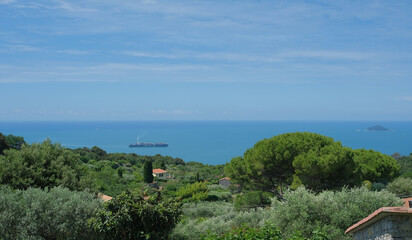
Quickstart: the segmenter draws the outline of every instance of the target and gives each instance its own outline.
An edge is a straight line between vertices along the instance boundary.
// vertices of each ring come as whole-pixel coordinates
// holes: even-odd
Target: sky
[[[388,1],[329,1],[227,0],[223,1],[99,0],[50,0],[40,1],[0,0],[0,121],[125,120],[304,120],[356,121],[360,120],[383,121],[397,120],[412,121],[412,13],[412,0]]]

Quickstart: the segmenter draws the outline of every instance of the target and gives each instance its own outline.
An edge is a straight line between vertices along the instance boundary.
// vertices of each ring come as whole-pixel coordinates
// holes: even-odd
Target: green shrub
[[[209,190],[212,191],[227,191],[226,188],[225,188],[220,185],[216,184],[211,184],[209,185],[208,186]]]
[[[230,192],[216,191],[210,191],[208,194],[206,201],[231,201],[232,197],[232,194]]]
[[[206,183],[204,182],[196,182],[192,184],[189,184],[179,189],[176,193],[177,197],[178,196],[185,201],[183,202],[196,201],[202,201],[206,199],[207,199],[208,193],[208,188]]]
[[[371,190],[376,191],[381,191],[386,188],[386,185],[383,183],[378,182],[374,182],[372,185]]]
[[[272,224],[266,223],[264,227],[260,228],[251,228],[247,226],[242,226],[234,229],[229,232],[222,235],[212,234],[206,235],[208,236],[201,238],[204,240],[253,240],[257,239],[262,240],[281,240],[286,239],[282,237],[281,231]],[[296,232],[287,240],[329,240],[328,236],[322,229],[318,228],[312,232],[311,238],[304,237],[300,232]]]
[[[332,239],[352,239],[348,236],[344,236],[344,232],[347,228],[372,213],[379,208],[385,206],[402,206],[402,201],[393,194],[385,190],[378,192],[370,191],[365,188],[344,189],[338,192],[326,191],[319,194],[315,194],[310,191],[303,188],[299,188],[295,191],[286,191],[284,195],[285,201],[281,201],[273,200],[270,220],[283,231],[284,237],[290,237],[294,232],[300,231],[304,237],[309,237],[317,226],[321,226]]]
[[[6,184],[15,189],[26,189],[30,187],[37,187],[42,188],[58,186],[66,187],[72,190],[81,190],[92,187],[90,179],[88,179],[86,169],[81,165],[80,156],[72,151],[65,148],[58,144],[53,144],[49,139],[40,144],[27,145],[23,145],[20,150],[11,149],[4,152],[4,155],[0,155],[0,184]]]
[[[241,195],[239,195],[235,198],[234,202],[234,206],[236,210],[244,210],[255,209],[259,207],[263,207],[270,206],[271,202],[270,195],[267,193],[260,191],[250,191],[252,192],[247,192]]]
[[[25,190],[13,190],[8,187],[4,186],[0,188],[0,239],[93,239],[93,232],[87,227],[87,219],[93,216],[95,210],[101,208],[101,200],[97,199],[94,195],[88,192],[72,192],[65,188],[58,187],[48,190],[44,190],[32,188]]]
[[[282,240],[281,233],[279,229],[272,225],[268,224],[261,228],[251,228],[247,226],[241,226],[234,229],[220,236],[216,234],[209,234],[208,236],[201,238],[204,240],[253,240],[257,239],[262,240]]]
[[[388,184],[386,189],[390,192],[395,194],[398,196],[403,197],[407,197],[411,195],[412,195],[412,179],[408,178],[403,178],[401,177]]]
[[[264,226],[265,220],[269,218],[270,211],[259,208],[255,211],[243,211],[239,212],[234,210],[233,204],[226,202],[210,202],[188,203],[184,204],[183,211],[184,218],[176,227],[173,231],[171,237],[174,239],[188,240],[190,239],[197,240],[209,233],[220,235],[230,231],[234,228],[244,225],[254,228],[259,228]]]
[[[123,192],[111,200],[105,203],[104,208],[98,211],[95,217],[90,220],[90,225],[100,237],[100,239],[166,239],[169,233],[175,226],[181,215],[181,204],[171,199],[162,200],[161,192],[158,192],[147,200],[144,200],[142,195]]]

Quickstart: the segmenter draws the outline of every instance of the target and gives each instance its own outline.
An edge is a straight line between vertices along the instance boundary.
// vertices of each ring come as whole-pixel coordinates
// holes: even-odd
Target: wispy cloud
[[[199,111],[194,111],[196,112],[191,111],[177,110],[170,110],[160,109],[150,110],[150,114],[157,115],[188,115],[196,113],[199,113]]]
[[[170,77],[174,74],[178,74],[182,75],[186,72],[200,72],[211,69],[207,66],[191,64],[136,64],[114,63],[104,63],[102,64],[90,65],[86,66],[80,65],[65,65],[49,66],[43,65],[24,66],[0,65],[0,83],[36,82],[93,82],[98,81],[102,82],[125,81],[149,81],[155,79],[159,81],[180,81],[175,78]]]
[[[279,55],[279,57],[292,58],[299,58],[320,59],[341,60],[364,60],[369,59],[376,54],[365,53],[361,52],[339,51],[326,51],[322,50],[324,51],[307,51],[289,52],[283,53]]]
[[[200,65],[184,64],[136,64],[114,63],[105,63],[107,64],[98,65],[85,68],[86,69],[93,70],[118,71],[129,70],[158,71],[175,71],[194,70],[198,70],[202,69],[204,70],[208,69],[208,67]]]
[[[15,51],[22,52],[29,52],[38,51],[42,49],[42,48],[32,46],[28,45],[22,45],[14,44],[12,45],[3,45],[0,49],[0,51],[7,52],[17,52]]]
[[[58,0],[58,5],[50,8],[61,9],[71,12],[95,12],[99,11],[97,9],[81,7],[72,3],[72,2],[60,0],[59,2]]]
[[[174,59],[184,57],[181,55],[174,54],[156,53],[147,52],[135,51],[116,51],[118,52],[113,52],[115,53],[127,55],[138,57],[158,58]]]
[[[18,1],[16,0],[0,0],[0,4],[8,4],[13,3]]]
[[[405,96],[401,97],[402,100],[407,101],[412,101],[412,96]]]
[[[115,53],[139,57],[155,58],[174,59],[198,59],[221,60],[240,62],[282,62],[299,59],[308,59],[347,60],[357,61],[370,59],[377,56],[379,54],[375,54],[360,52],[336,51],[310,51],[290,52],[276,53],[270,54],[266,53],[262,54],[255,54],[227,52],[189,52],[185,51],[173,53],[157,53],[153,52],[131,51],[118,51],[113,53]]]
[[[78,50],[69,49],[65,50],[57,50],[57,53],[61,53],[73,55],[86,55],[95,53],[95,51],[85,50]]]

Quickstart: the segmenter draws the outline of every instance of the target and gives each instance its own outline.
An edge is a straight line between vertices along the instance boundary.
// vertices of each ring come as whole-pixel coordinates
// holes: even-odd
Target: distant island
[[[379,125],[375,125],[375,126],[370,127],[365,130],[368,131],[389,131],[391,130]]]

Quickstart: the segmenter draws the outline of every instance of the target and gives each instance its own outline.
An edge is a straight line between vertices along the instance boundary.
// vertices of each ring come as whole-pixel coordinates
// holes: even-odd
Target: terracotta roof
[[[99,197],[105,202],[111,200],[113,197],[99,193],[98,196]]]
[[[223,177],[225,178],[221,178],[219,181],[223,180],[227,180],[230,181],[230,178],[228,177]]]
[[[403,207],[407,208],[411,207],[409,205],[409,201],[412,201],[412,197],[408,198],[401,199],[405,202],[404,203]]]
[[[162,173],[166,173],[167,171],[160,169],[153,169],[153,173],[156,174]]]
[[[370,225],[375,222],[388,215],[393,214],[412,214],[412,208],[400,207],[382,207],[371,214],[357,223],[348,228],[345,232],[345,234],[347,234],[356,231],[354,230],[359,230]]]

